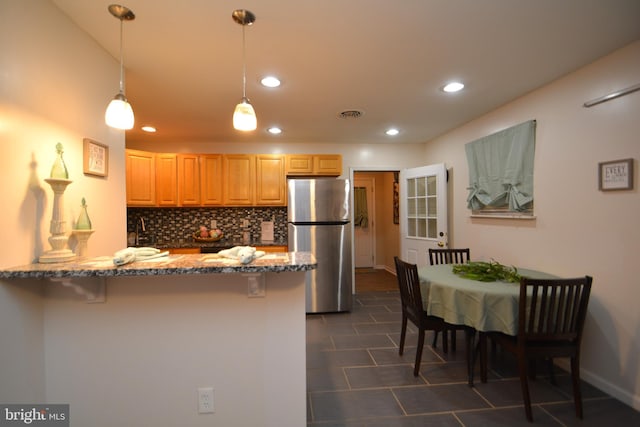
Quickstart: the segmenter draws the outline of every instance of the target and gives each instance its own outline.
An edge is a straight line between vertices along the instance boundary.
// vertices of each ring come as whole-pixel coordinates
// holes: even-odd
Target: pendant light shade
[[[236,105],[233,116],[233,125],[236,130],[245,131],[254,131],[257,127],[257,118],[253,107],[246,96],[246,75],[245,40],[245,26],[253,24],[255,21],[255,15],[247,10],[239,9],[232,12],[232,17],[235,22],[243,26],[243,31],[242,47],[243,53],[243,95],[240,103]]]
[[[122,42],[123,40],[123,21],[136,19],[134,13],[126,7],[117,4],[113,4],[108,7],[109,12],[115,17],[120,20],[120,82],[119,91],[109,104],[105,113],[105,123],[109,126],[114,128],[127,130],[133,128],[134,122],[134,115],[133,110],[124,93],[124,68]]]
[[[134,122],[134,114],[131,106],[122,92],[120,92],[110,102],[105,113],[105,121],[107,125],[114,128],[128,130],[133,128]]]
[[[242,101],[236,105],[235,110],[233,116],[233,125],[236,130],[247,131],[251,131],[257,129],[257,120],[253,106],[249,103],[248,99],[243,97]]]

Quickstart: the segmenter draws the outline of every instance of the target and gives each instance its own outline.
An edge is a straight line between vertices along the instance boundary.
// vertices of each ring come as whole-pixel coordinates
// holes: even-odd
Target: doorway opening
[[[400,231],[397,214],[398,198],[397,194],[399,170],[371,170],[359,169],[352,171],[353,201],[354,249],[354,293],[371,288],[389,287],[396,288],[395,279],[395,268],[393,258],[400,254]],[[389,281],[389,274],[393,275],[394,280]]]

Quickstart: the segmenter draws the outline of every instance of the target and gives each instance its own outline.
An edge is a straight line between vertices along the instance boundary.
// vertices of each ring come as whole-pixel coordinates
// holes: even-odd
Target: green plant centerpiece
[[[478,261],[465,264],[455,264],[452,268],[453,273],[465,278],[484,282],[501,281],[516,283],[520,282],[521,277],[518,273],[517,268],[513,266],[511,267],[505,266],[494,260],[488,262]]]

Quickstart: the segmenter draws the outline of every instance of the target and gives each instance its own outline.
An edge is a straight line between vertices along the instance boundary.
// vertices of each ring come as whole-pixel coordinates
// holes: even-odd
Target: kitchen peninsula
[[[313,255],[305,252],[284,253],[268,253],[246,265],[211,254],[178,254],[114,267],[111,257],[88,258],[60,264],[32,264],[0,270],[0,277],[13,286],[41,296],[43,308],[42,326],[46,345],[47,385],[49,392],[70,404],[74,424],[90,425],[82,421],[92,420],[94,426],[123,425],[142,412],[148,425],[240,425],[263,426],[306,425],[305,314],[305,275],[317,267]],[[198,413],[197,390],[202,387],[214,389],[214,413]],[[106,290],[103,304],[85,295],[99,289],[102,281]],[[162,390],[151,402],[143,398],[147,389]]]

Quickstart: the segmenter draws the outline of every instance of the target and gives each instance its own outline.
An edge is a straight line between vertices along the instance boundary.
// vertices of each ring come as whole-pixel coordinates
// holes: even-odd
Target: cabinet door
[[[338,176],[342,174],[342,160],[341,155],[314,155],[314,168],[314,175],[331,176]]]
[[[155,165],[156,167],[156,204],[159,206],[177,206],[178,202],[177,191],[177,162],[175,154],[157,153]]]
[[[256,155],[256,193],[255,204],[265,206],[286,206],[286,193],[285,160],[283,155]]]
[[[200,155],[201,179],[200,183],[201,187],[201,205],[211,206],[222,205],[223,201],[222,161],[222,155],[217,154]]]
[[[254,204],[255,184],[255,155],[239,155],[223,155],[223,201],[224,205],[233,206],[245,206]]]
[[[195,206],[200,205],[200,179],[199,156],[194,154],[178,154],[178,188],[179,204],[182,206]]]
[[[285,156],[286,164],[286,175],[312,175],[313,171],[313,156],[306,154],[288,154]]]
[[[154,153],[134,150],[126,150],[126,184],[127,206],[154,206],[156,201],[155,196],[155,157]]]
[[[286,245],[280,245],[276,246],[256,246],[256,250],[258,250],[270,253],[288,252],[288,249]]]

